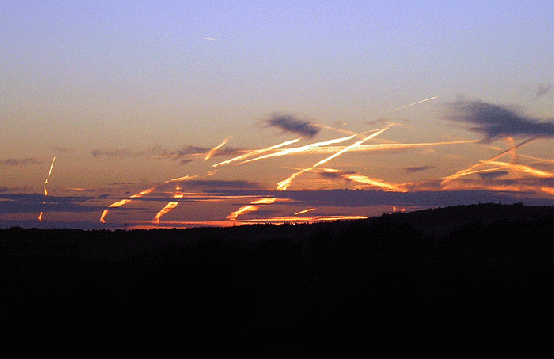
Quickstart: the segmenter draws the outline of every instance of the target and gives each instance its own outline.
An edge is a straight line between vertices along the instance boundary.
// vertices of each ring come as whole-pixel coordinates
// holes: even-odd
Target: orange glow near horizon
[[[246,225],[269,224],[280,225],[290,223],[313,223],[329,221],[346,220],[356,220],[369,218],[366,216],[348,216],[329,216],[307,217],[277,217],[241,220],[232,221],[226,220],[187,221],[164,221],[163,225],[168,228],[179,228],[202,227],[214,226],[219,227],[229,227]],[[140,229],[145,230],[156,229],[160,229],[160,227],[152,222],[136,221],[131,221],[128,229]]]
[[[350,220],[365,219],[369,217],[365,216],[316,216],[314,217],[278,217],[259,219],[254,219],[244,220],[240,222],[243,223],[284,223],[293,222],[297,223],[314,222],[330,221],[341,220]]]

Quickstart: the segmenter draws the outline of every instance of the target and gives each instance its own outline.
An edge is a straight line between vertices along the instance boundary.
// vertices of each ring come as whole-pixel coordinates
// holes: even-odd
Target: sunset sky
[[[373,216],[388,212],[482,202],[523,203],[531,205],[554,205],[554,95],[554,1],[220,1],[6,1],[0,3],[0,226],[100,228],[144,228],[324,220]]]

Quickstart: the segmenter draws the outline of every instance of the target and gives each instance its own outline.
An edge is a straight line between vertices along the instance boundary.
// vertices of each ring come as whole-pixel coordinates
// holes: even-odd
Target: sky
[[[77,228],[154,228],[318,221],[376,216],[384,213],[483,202],[554,205],[554,22],[554,1],[320,1],[4,1],[0,1],[0,227]]]

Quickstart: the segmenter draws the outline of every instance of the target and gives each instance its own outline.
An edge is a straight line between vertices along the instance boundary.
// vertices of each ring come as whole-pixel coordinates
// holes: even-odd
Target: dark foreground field
[[[2,296],[0,319],[3,328],[0,355],[69,356],[163,356],[488,356],[553,357],[553,208],[487,204],[444,208],[356,221],[298,225],[134,231],[27,230],[16,228],[0,230],[2,273]]]

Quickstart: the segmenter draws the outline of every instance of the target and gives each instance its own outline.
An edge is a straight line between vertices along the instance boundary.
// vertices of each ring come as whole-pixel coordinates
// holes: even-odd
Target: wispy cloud
[[[244,152],[244,149],[239,148],[227,147],[223,147],[215,149],[206,147],[202,147],[190,145],[187,146],[184,146],[179,150],[175,152],[175,157],[181,157],[195,155],[204,155],[208,153],[213,150],[214,150],[210,157],[217,156],[227,156],[239,154]]]
[[[426,171],[426,170],[434,168],[433,166],[422,166],[420,167],[410,167],[404,168],[404,171],[408,173],[417,172],[419,172]]]
[[[477,101],[461,101],[452,103],[446,105],[450,113],[445,117],[449,120],[459,122],[463,122],[474,125],[470,130],[483,133],[485,142],[506,137],[528,136],[539,137],[554,137],[554,124],[550,118],[547,122],[541,122],[535,119],[529,118],[505,107]]]
[[[39,164],[43,162],[34,158],[29,158],[21,159],[9,158],[11,159],[0,160],[0,165],[9,166],[21,166],[26,165]]]
[[[225,189],[256,189],[261,188],[259,183],[242,180],[189,180],[182,184],[183,188],[207,188],[214,189],[218,188]]]
[[[319,133],[320,128],[312,124],[308,121],[303,121],[298,119],[291,115],[287,114],[274,114],[271,118],[267,120],[268,125],[279,128],[286,132],[296,133],[306,137],[312,137]]]
[[[121,158],[136,157],[142,156],[146,153],[141,152],[137,152],[129,149],[95,149],[91,151],[91,153],[93,157],[117,157]]]
[[[445,191],[433,190],[427,190],[415,192],[400,192],[377,190],[303,190],[272,191],[268,190],[224,190],[216,191],[216,193],[236,196],[240,195],[273,196],[279,198],[287,198],[298,205],[304,205],[308,207],[362,207],[382,205],[414,206],[421,207],[453,206],[463,204],[472,204],[489,202],[509,204],[522,201],[527,205],[552,205],[552,199],[543,197],[527,196],[523,193],[515,191],[501,191],[480,188],[476,189],[452,190]],[[546,186],[552,185],[552,179],[537,179],[533,178],[523,182],[530,187],[535,185]],[[497,183],[506,186],[521,183],[521,180],[508,180]],[[476,184],[483,184],[479,179],[471,181]]]
[[[538,99],[552,91],[553,87],[552,85],[543,83],[541,84],[537,84],[534,92],[535,98],[536,99]]]
[[[77,149],[73,147],[55,146],[49,148],[57,153],[71,153],[76,151]]]
[[[509,174],[509,172],[504,170],[493,170],[495,171],[479,172],[477,173],[480,178],[484,180],[491,179],[495,179],[502,176]]]
[[[98,211],[103,207],[86,204],[85,203],[95,198],[92,197],[87,197],[83,196],[77,197],[73,196],[69,197],[60,197],[50,196],[45,198],[42,194],[8,194],[0,193],[0,199],[5,199],[0,202],[0,213],[32,213],[44,211],[45,212],[71,212],[76,213]]]
[[[345,178],[345,176],[359,173],[355,171],[346,171],[330,169],[324,169],[317,171],[318,175],[325,178],[334,179],[343,179],[350,180],[347,178]]]

